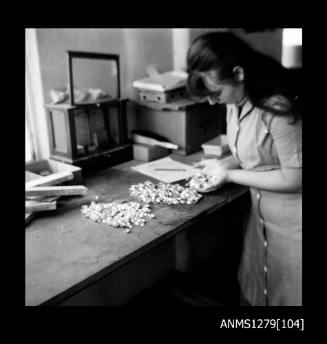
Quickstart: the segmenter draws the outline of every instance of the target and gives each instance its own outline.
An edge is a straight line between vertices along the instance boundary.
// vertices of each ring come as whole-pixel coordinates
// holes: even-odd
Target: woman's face
[[[231,80],[230,82],[224,81],[219,80],[218,73],[216,70],[212,70],[201,73],[204,83],[207,89],[213,93],[206,97],[211,105],[218,103],[219,104],[232,104],[241,102],[245,96],[244,85],[244,81]]]

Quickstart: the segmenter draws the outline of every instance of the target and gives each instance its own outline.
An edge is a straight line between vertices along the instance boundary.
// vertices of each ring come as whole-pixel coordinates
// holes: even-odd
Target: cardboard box
[[[143,144],[133,144],[133,157],[135,160],[146,161],[150,161],[158,159],[168,155],[171,152],[166,148],[162,147]]]
[[[182,100],[172,103],[163,104],[147,102],[135,101],[135,123],[136,129],[143,129],[161,135],[173,143],[178,145],[179,149],[175,152],[179,154],[186,155],[201,150],[201,145],[205,142],[215,137],[220,134],[224,134],[226,129],[226,107],[219,105],[209,105],[207,102],[203,103],[198,103],[188,100]]]

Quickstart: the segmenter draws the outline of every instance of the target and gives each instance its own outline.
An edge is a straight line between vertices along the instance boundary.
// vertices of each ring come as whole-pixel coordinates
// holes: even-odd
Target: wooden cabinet
[[[96,159],[104,158],[111,160],[118,157],[119,162],[125,161],[132,158],[132,149],[127,140],[126,105],[127,99],[101,102],[95,104],[80,106],[76,106],[69,104],[49,104],[45,105],[47,116],[50,150],[50,157],[53,159],[80,166],[90,165]]]
[[[109,166],[132,158],[132,147],[127,141],[126,105],[128,99],[122,99],[120,93],[120,72],[119,55],[74,51],[67,51],[68,61],[69,92],[66,103],[49,104],[45,105],[46,110],[50,144],[50,158],[85,168],[94,167],[101,161],[100,165]]]

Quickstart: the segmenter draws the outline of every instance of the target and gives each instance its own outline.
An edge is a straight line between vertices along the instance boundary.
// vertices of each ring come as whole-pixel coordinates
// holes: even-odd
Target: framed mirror
[[[111,54],[96,53],[72,51],[67,51],[68,55],[69,81],[70,105],[75,106],[101,103],[120,99],[120,76],[119,55]]]

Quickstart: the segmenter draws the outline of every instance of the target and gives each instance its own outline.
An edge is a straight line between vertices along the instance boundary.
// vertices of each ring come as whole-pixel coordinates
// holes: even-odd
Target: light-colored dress
[[[298,306],[302,305],[302,192],[296,193],[284,193],[272,192],[251,188],[252,209],[245,234],[242,257],[238,275],[242,293],[252,306]],[[247,100],[244,104],[240,115],[236,105],[227,105],[227,135],[230,148],[234,156],[238,161],[242,169],[257,171],[262,171],[285,168],[302,168],[302,121],[298,120],[293,124],[289,124],[293,117],[276,115],[255,107]],[[280,96],[276,96],[269,99],[269,104],[279,109],[281,104],[287,100]]]

